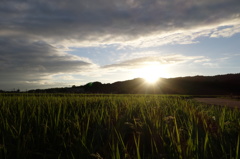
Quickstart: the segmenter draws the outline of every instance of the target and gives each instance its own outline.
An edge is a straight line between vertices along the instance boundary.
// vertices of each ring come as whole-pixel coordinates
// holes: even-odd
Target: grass
[[[59,94],[55,95],[47,94],[0,94],[0,158],[6,159],[11,158],[43,158],[47,159],[51,158],[118,159],[153,159],[157,158],[186,159],[216,158],[237,159],[240,157],[240,114],[239,110],[235,110],[224,107],[215,107],[197,103],[186,96],[169,96],[147,95],[75,95]]]

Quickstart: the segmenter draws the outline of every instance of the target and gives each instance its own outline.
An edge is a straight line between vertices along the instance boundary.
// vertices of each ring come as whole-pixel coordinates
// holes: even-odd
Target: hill
[[[39,93],[43,92],[48,93],[101,93],[124,94],[143,94],[147,93],[152,94],[178,94],[201,95],[240,95],[240,73],[237,74],[231,74],[211,76],[201,76],[169,78],[161,78],[154,84],[148,84],[144,79],[140,78],[124,81],[120,81],[110,84],[103,84],[100,82],[91,82],[81,86],[75,86],[67,88],[60,88],[40,89],[27,91],[30,92]]]

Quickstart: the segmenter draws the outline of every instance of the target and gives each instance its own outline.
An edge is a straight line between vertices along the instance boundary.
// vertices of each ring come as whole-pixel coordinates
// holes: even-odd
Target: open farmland
[[[236,109],[232,109],[225,107],[216,107],[198,103],[194,100],[181,96],[136,95],[74,95],[60,94],[56,95],[46,94],[0,94],[0,158],[64,158],[121,159],[149,159],[166,158],[176,159],[180,158],[184,159],[193,158],[199,159],[206,158],[232,158],[238,159],[240,155],[240,111]]]

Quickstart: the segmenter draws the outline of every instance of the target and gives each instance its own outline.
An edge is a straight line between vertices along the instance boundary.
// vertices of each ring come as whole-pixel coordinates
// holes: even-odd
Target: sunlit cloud
[[[211,60],[209,59],[197,59],[199,60],[195,60],[194,63],[198,63],[207,62]]]
[[[180,63],[186,62],[190,60],[202,59],[204,57],[200,56],[187,56],[175,54],[176,55],[172,55],[152,56],[148,56],[132,59],[124,61],[123,61],[119,63],[103,66],[103,68],[114,69],[132,69],[137,68],[141,66],[146,65],[150,63],[157,63],[161,65],[168,65]]]
[[[219,29],[214,32],[213,33],[212,35],[211,33],[211,37],[215,38],[224,37],[230,37],[238,33],[240,33],[240,23],[239,25],[229,26],[225,26],[227,27],[223,29]]]

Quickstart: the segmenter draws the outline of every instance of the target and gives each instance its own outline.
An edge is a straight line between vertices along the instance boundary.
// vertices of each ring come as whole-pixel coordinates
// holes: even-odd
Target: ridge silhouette
[[[66,88],[57,88],[41,89],[31,90],[27,92],[34,93],[91,93],[95,93],[118,94],[147,94],[145,93],[152,94],[176,94],[199,95],[240,95],[240,73],[236,74],[230,74],[211,76],[198,76],[200,75],[190,77],[190,76],[185,77],[167,78],[161,78],[154,84],[148,84],[145,80],[141,78],[137,78],[130,80],[122,81],[118,81],[111,84],[104,84],[100,82],[96,81],[97,82],[91,82],[81,86],[74,86]]]

